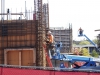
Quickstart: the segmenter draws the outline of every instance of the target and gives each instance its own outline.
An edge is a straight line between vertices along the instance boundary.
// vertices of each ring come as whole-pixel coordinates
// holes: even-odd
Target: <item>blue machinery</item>
[[[84,33],[80,34],[77,36],[82,37],[83,36],[87,38],[87,40],[97,48],[97,45],[92,41],[84,34],[82,34]]]
[[[96,67],[96,62],[100,62],[100,59],[98,58],[88,57],[84,56],[70,55],[65,54],[61,54],[60,51],[62,47],[62,43],[60,42],[59,41],[56,45],[55,53],[52,57],[50,51],[49,54],[52,60],[57,60],[66,61],[70,63],[75,65],[77,67],[73,67],[78,69],[85,68]],[[75,64],[73,64],[77,61],[82,61],[86,63],[82,66],[79,66]],[[66,68],[64,65],[64,63],[61,63],[60,66],[60,68]]]
[[[96,64],[97,62],[100,63],[100,58],[88,57],[84,56],[72,55],[65,54],[61,54],[60,51],[62,47],[62,43],[61,42],[57,42],[59,43],[56,43],[55,48],[55,54],[53,55],[52,56],[49,50],[49,55],[52,60],[57,60],[66,61],[70,63],[75,65],[77,67],[73,67],[79,69],[85,68],[89,68],[96,67]],[[78,37],[83,36],[85,37],[97,48],[96,44],[92,41],[85,35],[82,34],[77,36],[80,36]],[[86,63],[85,64],[81,66],[76,65],[78,64],[73,64],[77,61],[81,61]],[[63,62],[62,64],[61,62],[60,67],[61,68],[66,68]]]

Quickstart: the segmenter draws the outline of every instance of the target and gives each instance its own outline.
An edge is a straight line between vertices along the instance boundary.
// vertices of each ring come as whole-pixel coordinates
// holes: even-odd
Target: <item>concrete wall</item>
[[[36,34],[37,30],[36,29],[37,21],[29,20],[16,20],[6,21],[6,20],[3,22],[0,21],[0,64],[4,64],[4,49],[9,49],[9,48],[18,50],[16,49],[18,48],[35,48],[36,46],[36,38],[37,32]],[[16,55],[16,61],[17,61],[18,58],[17,57],[19,53],[18,51],[14,52],[9,52],[8,55],[9,59],[11,57],[11,59],[15,59],[11,56],[15,55]],[[11,63],[9,60],[9,64],[13,63],[18,64],[18,62],[16,62],[17,63],[11,61]],[[23,53],[25,53],[24,51],[22,54],[24,55]]]

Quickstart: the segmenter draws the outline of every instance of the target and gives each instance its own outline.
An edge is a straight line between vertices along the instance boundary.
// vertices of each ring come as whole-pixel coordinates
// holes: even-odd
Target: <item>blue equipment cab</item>
[[[52,59],[61,59],[60,51],[62,47],[62,42],[57,42],[55,46],[55,52],[53,57],[52,55]]]

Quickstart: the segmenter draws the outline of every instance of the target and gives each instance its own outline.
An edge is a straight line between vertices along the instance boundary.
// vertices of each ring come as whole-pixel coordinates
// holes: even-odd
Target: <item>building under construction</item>
[[[28,19],[27,17],[27,13],[25,9],[25,15],[23,12],[19,13],[16,12],[16,13],[9,12],[9,10],[8,8],[6,14],[3,9],[4,9],[4,5],[3,5],[5,0],[1,0],[1,7],[2,7],[0,15],[1,15],[0,26],[0,75],[81,75],[99,75],[98,71],[91,71],[90,70],[85,72],[79,72],[83,70],[79,70],[70,69],[70,67],[67,71],[66,69],[68,65],[68,63],[66,63],[67,60],[63,61],[58,60],[54,60],[53,64],[56,66],[52,66],[46,67],[47,66],[51,64],[48,64],[52,61],[49,59],[50,62],[47,63],[48,58],[47,60],[46,58],[48,54],[47,55],[47,50],[45,49],[46,39],[46,33],[49,29],[49,8],[48,3],[44,4],[43,5],[42,0],[34,0],[34,13],[33,11],[31,16],[34,18]],[[71,46],[72,34],[72,28],[71,30],[69,26],[68,34],[69,40],[68,42],[70,42],[68,46],[72,47]],[[10,19],[11,14],[12,15],[18,15],[21,17],[17,17],[16,19]],[[64,70],[62,68],[58,68],[63,65],[62,64],[59,66],[57,65],[61,63],[59,62],[66,62],[63,64],[65,65]],[[63,33],[63,31],[66,32],[66,30],[62,30],[61,32]],[[26,16],[25,17],[23,20],[22,16]],[[5,19],[4,16],[8,17]],[[66,34],[65,32],[64,35]],[[63,37],[62,34],[61,36]],[[58,64],[55,63],[57,62]],[[58,30],[57,32],[59,32]],[[66,37],[65,35],[64,37]]]
[[[72,35],[72,24],[71,26],[70,23],[68,28],[60,27],[52,27],[50,28],[54,36],[55,42],[62,42],[62,48],[61,53],[67,53],[71,52],[72,48],[72,38],[73,40]]]
[[[10,12],[10,9],[7,9],[7,12],[5,12],[3,11],[4,7],[2,6],[4,6],[4,2],[3,1],[5,0],[1,0],[1,5],[2,7],[0,15],[1,15],[0,26],[0,64],[12,65],[16,65],[31,66],[31,65],[34,66],[34,65],[41,66],[46,66],[46,61],[45,54],[43,46],[44,43],[45,45],[46,32],[48,28],[49,30],[49,23],[48,23],[49,18],[48,14],[49,16],[48,7],[48,3],[43,4],[42,1],[43,0],[34,0],[34,11],[31,16],[33,16],[33,18],[29,20],[28,20],[26,16],[24,17],[26,18],[22,19],[22,16],[26,14],[26,11],[25,14],[23,12],[19,13],[14,13]],[[17,20],[11,19],[9,19],[9,16],[13,16],[13,15],[17,15],[21,16],[15,19]],[[8,19],[4,19],[4,16],[8,17],[6,18]]]
[[[49,7],[48,3],[43,4],[42,1],[43,0],[34,0],[34,11],[31,16],[33,16],[33,18],[31,19],[27,19],[27,15],[26,11],[25,14],[23,12],[19,13],[14,13],[10,12],[10,9],[7,9],[7,12],[4,12],[3,10],[4,4],[3,6],[4,2],[4,0],[0,0],[2,1],[1,4],[2,7],[0,15],[1,15],[0,26],[0,64],[12,65],[29,66],[35,66],[33,65],[40,66],[45,66],[43,67],[47,66],[46,56],[45,51],[43,45],[45,45],[46,35],[46,33],[49,28]],[[13,16],[14,15],[18,15],[21,17],[17,17],[16,19],[10,19],[9,17]],[[22,16],[25,15],[25,18],[23,20]],[[8,17],[5,20],[4,16]]]

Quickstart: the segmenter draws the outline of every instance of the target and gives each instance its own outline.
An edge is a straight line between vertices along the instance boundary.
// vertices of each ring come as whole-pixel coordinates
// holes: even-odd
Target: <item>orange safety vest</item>
[[[54,36],[53,35],[49,35],[49,42],[52,43],[54,42]]]

